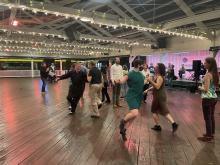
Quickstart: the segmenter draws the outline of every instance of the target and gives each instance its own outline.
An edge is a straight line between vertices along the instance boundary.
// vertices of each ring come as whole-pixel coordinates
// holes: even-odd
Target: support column
[[[31,76],[33,79],[34,75],[34,62],[32,58],[31,63]]]
[[[62,69],[63,71],[62,64],[62,60],[60,58],[60,75],[62,75]]]
[[[130,56],[129,58],[130,70],[132,67],[132,63],[136,57],[137,56]]]

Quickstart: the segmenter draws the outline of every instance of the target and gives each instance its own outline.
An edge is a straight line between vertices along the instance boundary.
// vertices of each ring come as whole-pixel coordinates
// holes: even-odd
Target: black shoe
[[[198,137],[197,139],[204,142],[214,142],[214,138],[212,137],[204,136],[202,137]]]
[[[210,136],[206,134],[203,134],[203,137],[210,137],[214,138],[214,134]]]
[[[100,109],[102,107],[102,103],[98,105],[98,109]]]
[[[178,128],[178,124],[174,122],[172,125],[173,133],[175,133],[176,132]]]
[[[101,117],[97,115],[91,115],[91,118],[97,119]]]
[[[124,142],[125,141],[127,140],[126,135],[125,122],[125,121],[123,118],[120,122],[119,129],[120,129],[120,133]]]
[[[126,129],[125,128],[123,133],[120,132],[121,136],[123,141],[127,141],[126,133]]]
[[[123,133],[125,129],[125,120],[123,118],[120,122],[119,129],[120,129],[120,133]]]
[[[162,129],[160,125],[155,125],[152,129],[151,127],[152,130],[157,131],[161,131]]]
[[[107,104],[110,104],[112,102],[110,101],[106,101]]]

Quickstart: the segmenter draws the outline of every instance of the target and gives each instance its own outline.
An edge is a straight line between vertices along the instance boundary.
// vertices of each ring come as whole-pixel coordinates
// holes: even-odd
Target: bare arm
[[[148,92],[154,88],[155,87],[152,87],[148,88],[148,89],[144,91],[144,94],[148,93]]]
[[[208,92],[210,85],[211,76],[212,75],[208,74],[207,75],[206,74],[204,78],[204,82],[203,86],[200,86],[199,89],[200,90],[204,92]]]
[[[68,72],[68,73],[61,76],[57,79],[57,81],[69,78],[71,76],[71,72]]]
[[[152,81],[154,80],[148,79],[148,80],[152,85],[154,88],[158,90],[158,88],[159,90],[162,85],[164,80],[163,79],[160,75],[157,79],[157,82]]]
[[[120,84],[124,84],[126,81],[127,83],[128,77],[127,75],[125,76],[124,77],[120,79]]]

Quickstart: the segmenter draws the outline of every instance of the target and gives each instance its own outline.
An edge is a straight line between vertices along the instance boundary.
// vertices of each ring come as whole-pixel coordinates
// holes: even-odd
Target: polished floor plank
[[[75,115],[68,115],[68,105],[66,100],[66,96],[69,84],[68,80],[53,84],[49,84],[47,88],[47,94],[43,96],[40,91],[41,83],[40,79],[18,78],[0,79],[0,164],[14,165],[17,164],[28,165],[32,164],[67,165],[71,164],[76,165],[153,165],[200,165],[211,164],[218,165],[220,161],[220,144],[219,140],[220,136],[220,118],[219,114],[220,106],[218,102],[216,109],[216,138],[215,143],[201,143],[197,139],[204,131],[204,122],[201,107],[201,100],[199,95],[183,91],[168,90],[168,105],[172,115],[181,126],[177,133],[173,135],[171,131],[171,124],[161,116],[162,133],[158,133],[151,130],[153,125],[152,115],[150,111],[152,96],[148,95],[148,103],[143,105],[140,112],[141,115],[130,125],[127,133],[128,141],[123,143],[119,133],[118,127],[120,120],[127,112],[127,106],[125,101],[121,99],[122,108],[113,111],[112,105],[104,105],[101,111],[101,118],[97,120],[90,118],[90,100],[88,96],[88,85],[86,89],[84,98],[78,107]]]

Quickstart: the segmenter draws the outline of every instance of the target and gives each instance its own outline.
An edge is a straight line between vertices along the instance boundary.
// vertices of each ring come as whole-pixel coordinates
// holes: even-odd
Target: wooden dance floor
[[[0,164],[14,165],[19,164],[25,165],[29,164],[41,165],[45,164],[50,165],[62,164],[85,165],[175,165],[220,165],[220,103],[216,108],[216,127],[217,127],[215,143],[205,143],[197,141],[197,137],[204,133],[204,124],[201,107],[201,101],[199,95],[191,94],[184,91],[168,91],[170,111],[180,125],[179,129],[174,136],[171,132],[171,126],[163,117],[161,120],[163,131],[159,133],[154,132],[150,129],[153,125],[150,110],[150,102],[153,97],[149,96],[147,104],[142,106],[141,115],[133,122],[128,131],[128,141],[123,143],[119,135],[118,125],[120,120],[127,111],[127,104],[122,100],[123,109],[113,110],[112,105],[104,105],[101,111],[102,119],[90,119],[89,106],[88,89],[86,89],[84,102],[79,105],[75,115],[68,115],[68,106],[66,100],[66,96],[69,84],[69,80],[64,81],[48,86],[48,93],[44,96],[41,95],[40,89],[41,83],[39,79],[18,78],[16,79],[12,78],[10,79],[0,79]]]

